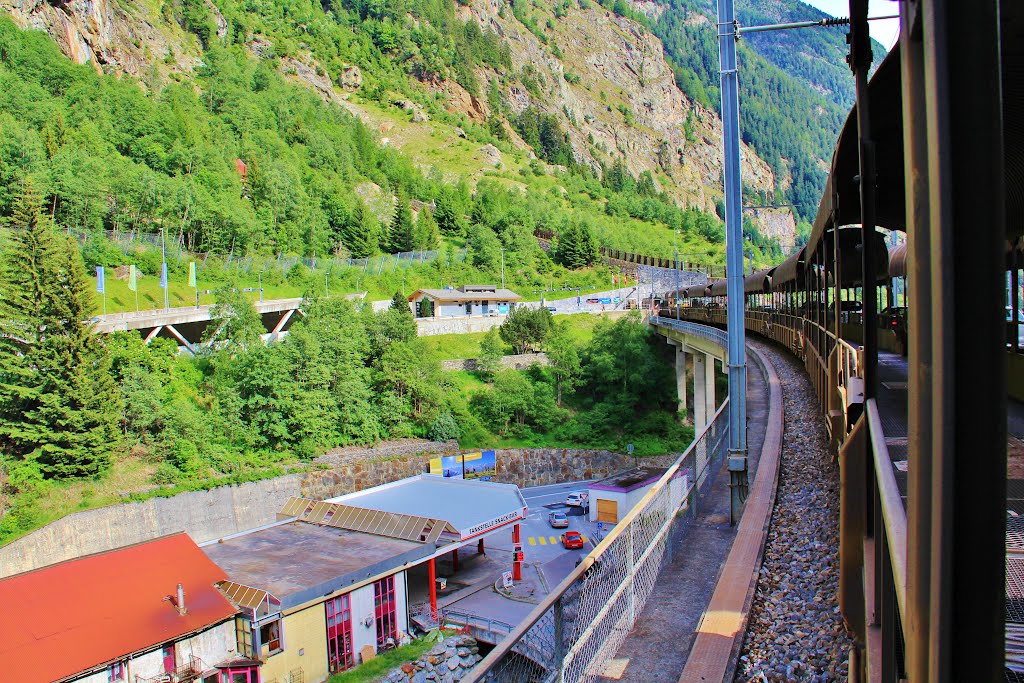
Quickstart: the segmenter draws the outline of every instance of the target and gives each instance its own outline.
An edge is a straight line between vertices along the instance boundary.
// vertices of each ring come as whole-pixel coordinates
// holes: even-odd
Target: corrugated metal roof
[[[0,580],[0,604],[4,613],[0,621],[0,680],[22,683],[45,683],[62,679],[218,623],[239,611],[214,586],[226,578],[224,571],[209,559],[185,533],[178,534],[53,565]],[[186,614],[180,614],[171,598],[179,582],[184,586]]]
[[[280,514],[297,517],[299,521],[422,543],[435,543],[443,532],[457,533],[456,529],[445,520],[409,514],[384,511],[347,505],[335,502],[313,500],[293,497],[286,502]]]
[[[463,292],[458,290],[432,289],[420,289],[409,297],[410,301],[422,294],[439,301],[454,301],[458,302],[473,301],[515,301],[523,298],[519,295],[507,289],[498,289],[492,292],[483,291]]]

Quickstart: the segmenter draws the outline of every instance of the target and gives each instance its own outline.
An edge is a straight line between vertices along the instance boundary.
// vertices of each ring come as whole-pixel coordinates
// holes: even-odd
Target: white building
[[[421,289],[411,295],[408,299],[413,308],[414,314],[419,318],[427,317],[442,318],[477,316],[504,315],[509,313],[512,305],[521,300],[521,296],[509,290],[498,288],[493,285],[465,285],[457,289]],[[424,308],[424,302],[429,302],[426,312]]]

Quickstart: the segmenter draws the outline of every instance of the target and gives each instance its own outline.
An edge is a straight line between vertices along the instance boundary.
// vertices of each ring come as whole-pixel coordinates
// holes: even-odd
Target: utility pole
[[[165,229],[162,225],[160,228],[161,238],[162,260],[162,267],[161,278],[164,291],[164,298],[165,310],[169,310],[169,284],[166,257],[165,236]]]
[[[680,279],[679,254],[676,241],[679,231],[675,230],[673,234],[674,264],[675,268],[675,297],[677,320],[681,319],[680,298]]]
[[[718,30],[723,130],[723,154],[726,218],[729,392],[730,400],[730,437],[729,460],[732,524],[737,523],[747,487],[746,400],[746,380],[743,284],[744,259],[740,171],[736,42],[742,34],[757,32],[850,24],[850,18],[829,18],[813,21],[789,22],[741,28],[735,18],[733,0],[718,0]],[[858,45],[854,50],[852,67],[857,78],[858,103],[863,100],[867,81],[863,47]],[[874,222],[873,196],[868,207],[862,205],[865,245],[869,245],[867,224]],[[863,142],[868,125],[866,107],[858,107],[859,134]],[[865,246],[863,272],[872,273],[873,257],[869,246]],[[869,361],[865,370],[866,385],[870,386],[876,371]],[[861,177],[874,178],[873,158],[866,169],[861,167]],[[890,19],[900,16],[866,17],[866,2],[859,21]],[[865,326],[874,312],[865,311]],[[871,358],[871,347],[866,344],[866,358]],[[866,65],[870,66],[870,49],[868,45]]]
[[[739,146],[739,115],[736,41],[738,36],[733,0],[718,0],[718,34],[720,58],[721,106],[723,125],[724,198],[726,211],[728,375],[730,405],[729,418],[729,452],[728,469],[730,473],[731,505],[731,523],[737,524],[746,495],[748,474],[746,432],[746,380],[743,275],[743,249],[740,151]]]
[[[505,287],[504,264],[504,259],[503,255],[506,248],[500,248],[501,262],[501,288],[504,289]]]

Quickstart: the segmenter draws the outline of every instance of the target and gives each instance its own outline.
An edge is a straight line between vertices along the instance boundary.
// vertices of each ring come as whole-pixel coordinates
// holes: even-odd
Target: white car
[[[589,493],[580,491],[569,493],[566,499],[565,504],[569,506],[580,507],[586,507],[589,503]]]

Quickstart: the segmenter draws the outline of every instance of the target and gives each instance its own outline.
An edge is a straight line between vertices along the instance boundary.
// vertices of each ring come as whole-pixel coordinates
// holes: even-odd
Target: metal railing
[[[706,427],[650,490],[581,563],[463,680],[469,683],[573,683],[595,681],[633,627],[653,589],[664,562],[672,553],[672,537],[694,518],[700,499],[708,493],[716,468],[720,466],[728,446],[728,398]]]
[[[687,321],[678,320],[661,316],[652,316],[650,319],[651,324],[658,325],[678,330],[687,334],[708,339],[721,346],[725,347],[727,343],[727,336],[724,330],[700,324]]]

